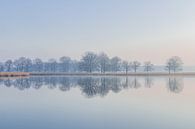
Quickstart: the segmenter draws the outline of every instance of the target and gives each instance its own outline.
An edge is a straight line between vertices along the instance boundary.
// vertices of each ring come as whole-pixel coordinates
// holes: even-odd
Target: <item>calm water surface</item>
[[[116,77],[58,77],[54,76],[52,77],[41,77],[19,78],[0,78],[0,129],[195,129],[195,77]]]

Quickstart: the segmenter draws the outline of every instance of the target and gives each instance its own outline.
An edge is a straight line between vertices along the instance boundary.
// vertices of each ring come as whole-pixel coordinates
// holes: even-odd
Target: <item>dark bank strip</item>
[[[0,72],[0,77],[8,77],[25,76],[195,76],[195,72],[189,72],[173,73],[160,73],[162,72],[156,73],[126,73],[128,74],[122,73],[38,73],[32,72],[34,73],[24,72]]]
[[[30,75],[35,76],[56,76],[54,75],[59,76],[195,76],[195,72],[190,72],[174,73],[162,73],[158,72],[160,73],[126,73],[128,74],[124,73],[30,73]]]
[[[24,76],[28,76],[31,74],[27,72],[0,72],[0,77],[15,77]]]

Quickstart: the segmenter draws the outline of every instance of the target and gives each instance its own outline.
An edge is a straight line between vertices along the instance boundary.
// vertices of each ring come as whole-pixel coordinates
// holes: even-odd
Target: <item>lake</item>
[[[81,77],[77,76],[73,77],[63,76],[33,76],[35,77],[23,78],[0,78],[0,129],[195,129],[195,77],[148,77],[150,76],[142,77],[87,77],[89,76]]]

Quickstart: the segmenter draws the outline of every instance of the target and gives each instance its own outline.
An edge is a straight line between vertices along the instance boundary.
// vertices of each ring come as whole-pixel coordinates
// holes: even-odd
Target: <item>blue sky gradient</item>
[[[0,0],[0,50],[1,54],[0,59],[16,58],[21,56],[25,56],[33,58],[38,57],[45,59],[52,58],[57,58],[61,56],[66,55],[76,59],[80,58],[84,51],[89,51],[100,52],[104,51],[110,56],[118,55],[124,59],[132,60],[136,59],[141,61],[150,60],[156,64],[162,64],[171,56],[175,55],[180,56],[187,65],[195,65],[195,7],[194,9],[195,1],[191,0],[109,0],[35,0],[31,1],[25,0]]]

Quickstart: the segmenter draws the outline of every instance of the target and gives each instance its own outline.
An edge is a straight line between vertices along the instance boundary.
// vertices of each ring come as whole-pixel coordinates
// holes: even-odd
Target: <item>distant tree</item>
[[[70,70],[72,72],[78,72],[79,70],[79,61],[75,60],[71,60],[71,64],[69,65],[71,65]]]
[[[50,65],[48,61],[44,62],[43,63],[43,72],[50,72]]]
[[[149,72],[153,71],[154,69],[154,65],[149,61],[148,61],[144,63],[144,71],[148,73]]]
[[[132,63],[131,61],[131,67],[134,71],[136,73],[138,68],[140,67],[141,63],[137,61],[133,61]]]
[[[183,63],[180,57],[174,56],[172,58],[168,59],[167,64],[166,62],[165,71],[166,69],[169,73],[170,74],[172,70],[175,74],[175,72],[183,70],[182,69],[182,67]]]
[[[25,70],[25,64],[26,66],[25,62],[26,58],[24,57],[20,57],[20,58],[15,60],[14,63],[16,71],[24,72]]]
[[[126,62],[128,61],[123,61],[122,64],[123,69],[124,69],[126,74],[127,74],[130,68],[130,63]]]
[[[33,61],[34,69],[34,71],[39,72],[43,71],[43,61],[41,59],[37,58]]]
[[[15,71],[19,71],[19,62],[17,58],[16,61],[15,59],[13,63],[14,65],[14,69]]]
[[[15,70],[17,71],[24,72],[30,72],[32,68],[32,60],[28,58],[22,57],[20,57],[20,58],[14,61]]]
[[[121,59],[118,57],[114,57],[110,60],[110,64],[111,70],[112,72],[116,72],[120,71],[121,65]]]
[[[26,58],[24,64],[25,62],[25,72],[30,72],[32,68],[32,60],[28,58]]]
[[[4,64],[2,63],[0,63],[0,72],[3,72],[4,70]]]
[[[69,57],[63,56],[65,57],[61,57],[60,60],[60,70],[63,72],[68,72],[70,70],[71,58]]]
[[[105,73],[108,69],[109,65],[109,57],[104,53],[100,53],[102,54],[98,55],[98,62],[100,66],[100,69],[101,73]]]
[[[5,63],[5,68],[7,72],[10,72],[12,69],[13,64],[12,60],[7,60]]]
[[[49,59],[48,64],[49,69],[48,67],[49,71],[50,72],[56,72],[57,70],[57,61],[54,59]]]
[[[96,54],[92,52],[88,52],[84,54],[79,64],[79,67],[81,71],[85,71],[91,73],[94,71],[98,70],[98,59]]]

